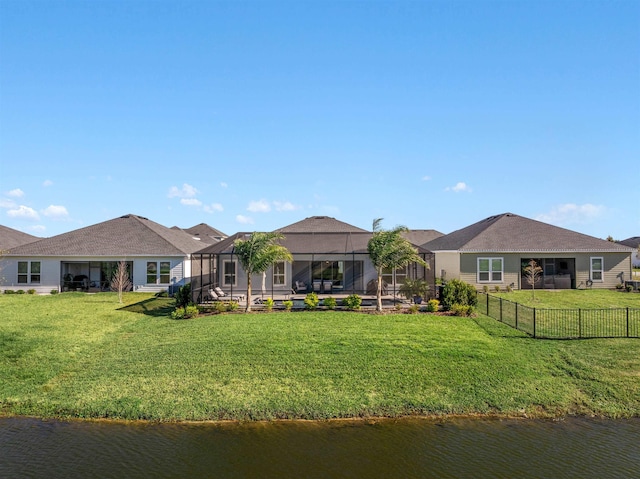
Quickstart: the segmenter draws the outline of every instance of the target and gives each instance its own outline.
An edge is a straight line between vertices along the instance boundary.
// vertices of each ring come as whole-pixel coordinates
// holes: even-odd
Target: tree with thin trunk
[[[261,274],[264,272],[277,261],[283,261],[292,262],[293,258],[288,249],[277,242],[285,237],[281,233],[273,232],[255,232],[242,239],[237,239],[234,243],[234,252],[247,276],[247,302],[245,311],[251,311],[252,282],[252,275],[257,274]]]
[[[382,230],[381,225],[382,217],[373,221],[373,234],[368,243],[367,247],[370,258],[377,272],[377,311],[382,311],[382,276],[385,269],[393,269],[403,267],[411,263],[416,263],[424,266],[428,266],[424,259],[420,257],[417,250],[402,234],[409,229],[403,226],[398,226],[390,230]]]
[[[126,260],[119,261],[116,269],[113,275],[111,280],[110,285],[111,290],[118,293],[118,299],[119,303],[123,303],[123,292],[130,290],[132,284],[130,280],[129,273]]]
[[[527,283],[531,285],[532,289],[532,300],[535,300],[535,285],[543,273],[543,269],[539,266],[535,260],[531,259],[523,269],[523,276]]]

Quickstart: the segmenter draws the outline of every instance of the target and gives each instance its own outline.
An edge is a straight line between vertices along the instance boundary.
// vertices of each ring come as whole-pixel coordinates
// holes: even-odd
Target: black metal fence
[[[524,332],[535,338],[554,339],[604,338],[640,338],[640,308],[574,309],[553,309],[533,308],[498,297],[486,294],[484,298],[479,298],[478,307],[480,312],[507,325]]]

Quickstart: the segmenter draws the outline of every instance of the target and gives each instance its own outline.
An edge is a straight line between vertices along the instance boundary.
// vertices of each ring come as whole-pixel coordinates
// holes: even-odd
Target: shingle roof
[[[638,248],[640,244],[640,236],[634,236],[636,237],[631,237],[627,239],[620,241],[618,241],[618,243],[635,249],[639,249]]]
[[[41,238],[10,228],[2,225],[0,225],[0,251],[4,251],[19,246],[37,241]]]
[[[423,245],[439,237],[443,236],[443,233],[432,229],[427,230],[410,230],[403,233],[403,237],[415,245]]]
[[[207,244],[213,244],[222,240],[228,236],[226,234],[216,229],[205,223],[200,223],[200,224],[193,226],[189,228],[180,228],[175,226],[170,229],[179,229],[187,233],[196,239],[199,239],[202,243]]]
[[[509,213],[489,217],[469,226],[438,238],[423,245],[424,247],[433,251],[488,252],[628,252],[629,248],[625,246],[548,224]]]
[[[143,217],[130,214],[124,216],[21,246],[11,249],[8,255],[33,256],[138,256],[142,255],[167,256],[183,256],[202,248],[202,243],[194,239],[187,233],[181,230],[173,230]]]
[[[279,229],[276,231],[284,233],[327,233],[366,232],[368,231],[363,229],[327,216],[313,216]]]
[[[372,235],[372,232],[312,232],[310,233],[295,232],[283,234],[285,238],[279,241],[284,246],[293,254],[367,254],[367,250],[368,242]],[[238,233],[218,243],[205,248],[197,252],[199,254],[230,254],[233,249],[233,245],[236,239],[242,238],[251,233]],[[416,245],[419,253],[429,253],[426,249]]]

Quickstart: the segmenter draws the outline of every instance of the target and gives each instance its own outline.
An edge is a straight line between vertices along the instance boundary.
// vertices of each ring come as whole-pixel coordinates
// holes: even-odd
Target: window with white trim
[[[41,261],[18,261],[18,271],[17,282],[20,284],[39,284],[41,279],[40,273],[41,273]]]
[[[223,285],[227,286],[236,285],[236,261],[223,261]]]
[[[280,286],[285,284],[285,261],[280,261],[273,264],[273,286]]]
[[[477,283],[488,282],[503,282],[503,258],[499,257],[500,258],[477,258]]]
[[[603,257],[590,257],[590,280],[595,281],[602,282],[604,279],[604,266]]]
[[[166,261],[162,261],[160,262],[147,262],[147,284],[170,284],[170,277],[171,273],[170,262]]]

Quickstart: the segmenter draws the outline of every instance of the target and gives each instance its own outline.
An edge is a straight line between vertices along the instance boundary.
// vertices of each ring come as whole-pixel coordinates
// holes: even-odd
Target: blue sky
[[[610,235],[619,240],[640,234],[640,1],[485,1],[239,2],[155,1],[37,2],[1,0],[0,5],[0,224],[41,236],[51,236],[133,212],[168,226],[188,227],[204,222],[229,234],[239,231],[272,230],[313,215],[328,215],[369,230],[374,218],[384,218],[383,227],[404,226],[447,233],[497,213],[511,212],[602,238]]]

